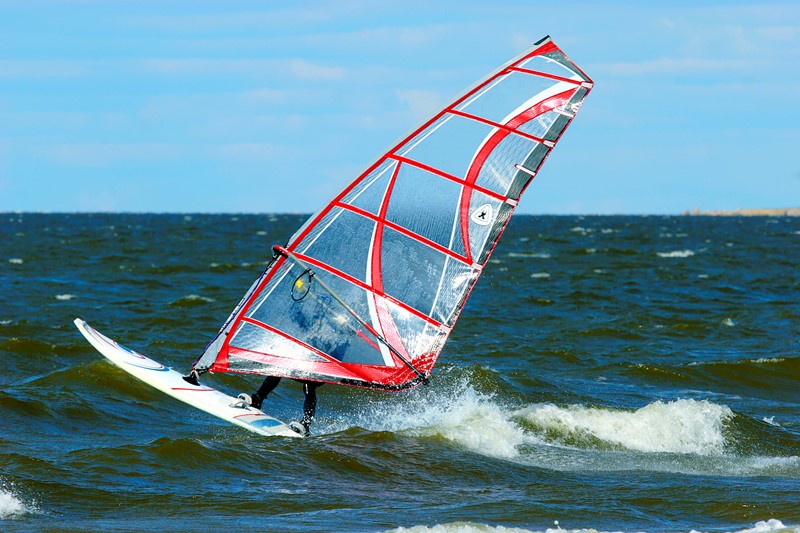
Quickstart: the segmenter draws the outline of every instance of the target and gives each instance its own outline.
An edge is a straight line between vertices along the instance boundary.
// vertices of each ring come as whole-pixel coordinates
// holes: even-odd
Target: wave
[[[204,305],[204,304],[214,302],[212,298],[194,294],[190,294],[182,297],[169,303],[170,306],[177,307],[190,307]]]
[[[680,399],[669,402],[656,401],[634,411],[577,404],[563,406],[547,403],[530,404],[515,408],[499,401],[496,395],[478,392],[467,380],[452,385],[445,390],[414,392],[402,402],[370,403],[351,416],[326,428],[326,432],[339,431],[356,425],[371,431],[382,431],[421,437],[442,438],[468,451],[493,458],[555,471],[605,471],[638,470],[680,473],[693,475],[752,476],[758,475],[800,477],[800,457],[795,453],[798,448],[794,441],[781,447],[763,445],[763,449],[747,444],[754,439],[775,440],[771,431],[780,432],[779,428],[734,412],[729,407],[706,400]]]
[[[784,391],[782,400],[792,402],[797,401],[800,397],[796,392],[800,383],[800,357],[790,357],[778,355],[737,358],[726,358],[722,353],[720,358],[701,361],[692,361],[673,364],[639,363],[625,364],[627,371],[650,383],[662,386],[667,383],[685,388],[705,390],[725,390],[728,394],[752,397],[759,397],[774,400],[776,390]]]
[[[667,252],[657,252],[657,256],[664,258],[684,258],[694,256],[696,252],[686,249],[688,250],[683,250]]]
[[[516,413],[535,429],[557,442],[579,446],[588,443],[605,448],[661,453],[686,453],[700,455],[721,455],[725,448],[724,426],[733,416],[733,412],[726,406],[718,405],[704,400],[700,401],[688,399],[665,403],[658,401],[635,411],[625,411],[576,405],[564,407],[548,404],[535,405],[524,408]]]
[[[548,528],[544,530],[534,530],[512,527],[497,526],[468,522],[458,522],[439,524],[432,526],[420,525],[407,528],[403,527],[387,531],[386,533],[604,533],[595,529],[564,529],[559,525],[559,521],[554,521],[555,528]],[[765,521],[759,521],[751,528],[745,528],[731,533],[800,533],[800,526],[786,526],[778,519],[770,519]],[[692,529],[692,533],[700,533],[697,529]]]

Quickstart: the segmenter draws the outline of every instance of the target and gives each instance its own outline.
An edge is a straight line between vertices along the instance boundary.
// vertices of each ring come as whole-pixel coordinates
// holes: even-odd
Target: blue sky
[[[519,213],[679,214],[690,208],[800,207],[800,2],[678,1],[619,2],[524,1],[319,1],[311,2],[147,0],[70,1],[0,0],[0,211],[267,212],[314,212],[394,142],[477,80],[548,34],[597,83],[577,118],[520,203]]]

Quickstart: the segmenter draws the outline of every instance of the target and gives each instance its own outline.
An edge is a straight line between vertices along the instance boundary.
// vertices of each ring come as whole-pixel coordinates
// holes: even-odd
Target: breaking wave
[[[668,402],[656,401],[636,410],[617,409],[576,404],[563,406],[546,403],[538,403],[516,408],[503,405],[492,395],[478,392],[468,383],[462,383],[443,393],[416,392],[408,401],[366,405],[355,421],[358,426],[373,431],[386,431],[418,437],[439,437],[473,453],[535,467],[560,471],[603,471],[636,470],[672,472],[694,475],[778,475],[800,478],[800,457],[760,455],[756,452],[742,453],[737,447],[737,441],[750,441],[754,436],[743,433],[735,419],[750,421],[743,415],[737,415],[729,407],[706,400],[680,399]],[[328,427],[334,431],[345,429]]]
[[[559,526],[559,521],[554,522],[555,527],[542,530],[534,530],[512,527],[497,526],[468,522],[458,522],[439,524],[432,526],[421,525],[407,528],[403,527],[387,531],[386,533],[605,533],[596,529],[565,529]],[[765,521],[759,521],[751,528],[746,528],[731,533],[800,533],[800,526],[786,526],[778,519],[770,519]],[[701,533],[696,530],[692,530],[692,533]],[[618,531],[614,533],[622,533]]]
[[[707,456],[721,455],[725,449],[724,424],[733,417],[733,412],[726,406],[715,404],[705,400],[699,401],[688,399],[665,403],[657,401],[635,411],[626,411],[577,405],[562,407],[550,404],[533,405],[520,410],[517,414],[553,440],[572,444],[576,442],[597,442],[614,448],[645,452],[686,453]]]

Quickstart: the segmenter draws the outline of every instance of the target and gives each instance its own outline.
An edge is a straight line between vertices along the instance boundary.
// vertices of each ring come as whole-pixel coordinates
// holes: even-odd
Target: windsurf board
[[[260,410],[244,404],[241,400],[206,385],[195,385],[184,380],[182,374],[160,363],[122,345],[100,333],[83,320],[78,318],[73,322],[88,341],[103,355],[117,366],[148,385],[174,398],[226,421],[258,434],[266,436],[301,437],[301,435],[284,423]]]

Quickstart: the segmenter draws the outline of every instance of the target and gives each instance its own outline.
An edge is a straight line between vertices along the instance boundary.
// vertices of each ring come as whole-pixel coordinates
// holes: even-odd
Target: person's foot
[[[249,406],[259,410],[263,402],[257,394],[249,395],[245,393],[242,393],[236,396]]]
[[[306,437],[310,435],[310,431],[308,423],[303,421],[299,422],[293,420],[289,425],[290,429],[303,436]]]
[[[183,380],[193,385],[198,386],[199,386],[199,373],[194,369],[192,369],[190,373],[186,376],[182,376]]]

